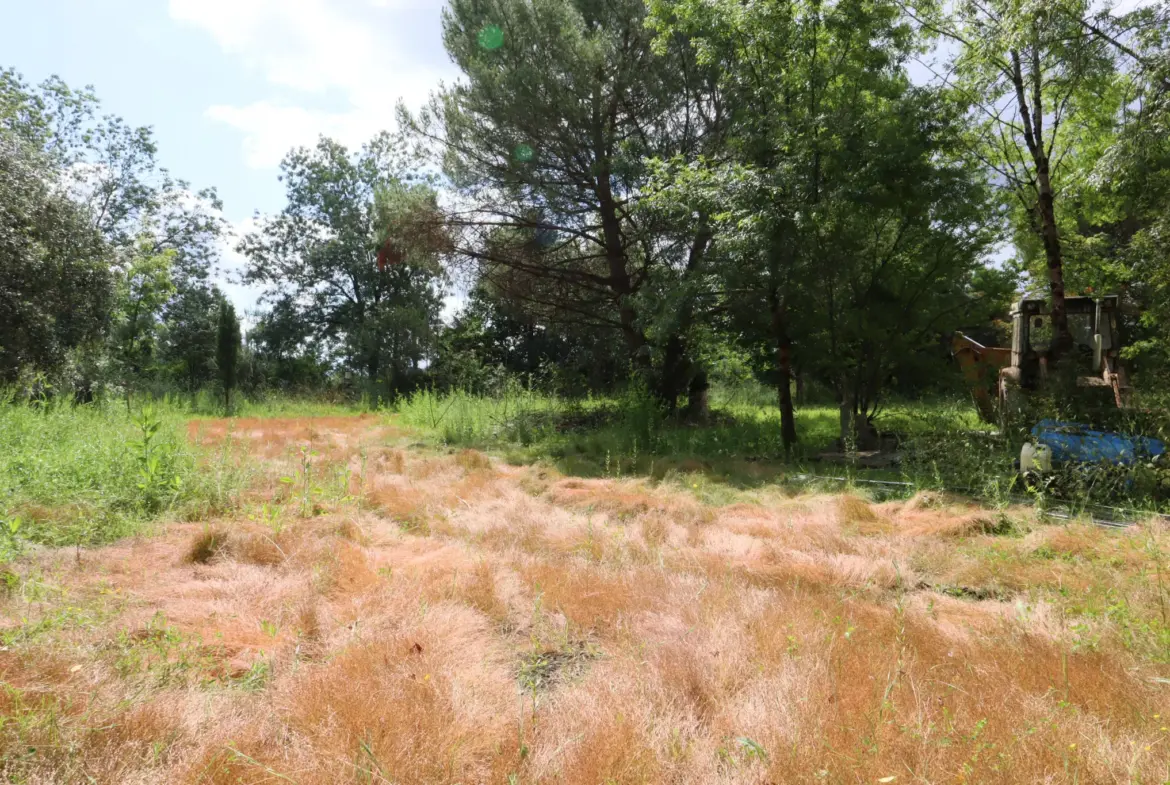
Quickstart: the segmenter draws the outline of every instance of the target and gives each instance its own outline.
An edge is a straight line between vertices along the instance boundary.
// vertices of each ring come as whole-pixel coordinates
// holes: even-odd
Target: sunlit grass
[[[141,524],[165,514],[197,515],[222,508],[244,479],[234,455],[222,454],[204,460],[186,439],[187,408],[168,402],[133,401],[77,406],[69,403],[23,404],[9,401],[0,405],[0,522],[5,533],[0,549],[10,552],[22,542],[80,545],[108,542],[140,530]]]

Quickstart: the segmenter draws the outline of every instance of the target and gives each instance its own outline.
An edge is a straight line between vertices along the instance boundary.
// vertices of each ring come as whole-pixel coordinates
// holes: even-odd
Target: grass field
[[[604,476],[624,473],[656,475],[678,464],[700,462],[727,481],[750,482],[760,472],[741,472],[745,463],[785,464],[791,468],[807,464],[823,451],[838,449],[839,413],[833,405],[804,405],[795,412],[800,442],[788,454],[781,443],[779,411],[768,397],[737,390],[717,390],[713,396],[711,421],[701,425],[683,425],[664,416],[650,400],[634,395],[616,398],[567,401],[517,389],[510,394],[488,397],[459,394],[438,395],[422,392],[398,403],[394,410],[398,422],[425,434],[433,444],[502,451],[513,463],[549,460],[569,474]],[[943,426],[952,432],[988,432],[989,426],[979,422],[971,405],[946,401],[888,407],[882,414],[882,427],[910,438]]]
[[[501,452],[548,458],[523,466],[461,446],[437,423],[419,425],[426,401],[390,415],[307,408],[285,415],[214,420],[162,405],[148,418],[115,410],[7,411],[4,438],[23,440],[0,461],[6,520],[23,519],[3,573],[0,619],[0,781],[139,783],[756,783],[809,782],[1165,783],[1170,775],[1170,533],[1156,523],[1116,532],[1080,524],[1040,525],[1025,508],[977,506],[934,492],[878,504],[853,493],[817,493],[767,481],[776,471],[761,461],[743,461],[729,482],[716,469],[716,436],[661,435],[689,442],[694,454],[631,476],[651,447],[630,456],[636,414],[598,414],[602,443],[580,452],[594,477],[571,474],[551,447],[580,445],[589,428],[540,437],[500,433]],[[512,419],[497,411],[478,417],[478,440]],[[143,437],[152,421],[157,480],[151,480]],[[111,528],[69,524],[95,515]],[[50,547],[72,539],[93,547]]]

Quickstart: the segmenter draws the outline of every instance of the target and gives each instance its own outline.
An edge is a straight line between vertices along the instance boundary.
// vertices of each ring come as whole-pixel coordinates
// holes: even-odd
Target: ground
[[[1115,533],[1085,525],[1044,526],[1019,509],[988,510],[936,495],[878,504],[850,494],[793,495],[774,485],[744,491],[718,486],[697,468],[660,478],[575,478],[541,466],[513,466],[481,453],[427,448],[390,419],[369,416],[191,422],[188,438],[209,456],[241,455],[253,474],[238,505],[95,549],[42,549],[8,566],[0,606],[0,779],[6,782],[203,783],[617,783],[960,782],[1163,783],[1170,780],[1170,634],[1166,625],[1169,537],[1153,524]]]

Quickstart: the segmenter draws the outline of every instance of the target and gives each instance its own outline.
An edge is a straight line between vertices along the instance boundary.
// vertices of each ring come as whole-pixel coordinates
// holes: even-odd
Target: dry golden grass
[[[484,454],[474,450],[464,450],[456,454],[455,462],[465,470],[469,472],[488,470],[492,468],[491,460]]]
[[[509,608],[497,589],[496,578],[492,566],[487,560],[482,560],[474,569],[469,576],[459,583],[455,598],[479,610],[494,622],[502,622],[507,619]]]
[[[206,564],[226,550],[228,539],[227,531],[222,527],[207,527],[192,539],[186,558],[192,563]]]
[[[399,484],[381,484],[367,494],[366,499],[378,510],[393,520],[405,531],[418,532],[425,535],[428,528],[427,495],[415,487]]]
[[[727,507],[704,505],[681,483],[561,478],[549,470],[508,467],[472,450],[447,456],[409,451],[382,419],[356,417],[195,423],[191,439],[211,445],[235,438],[260,466],[254,495],[267,501],[270,525],[227,517],[89,551],[39,551],[8,567],[0,603],[0,781],[27,783],[555,783],[559,785],[833,782],[1160,783],[1170,778],[1170,534],[1152,524],[1118,533],[1084,525],[1043,526],[1009,510],[1013,523],[953,498],[930,495],[876,505],[856,495],[787,497],[778,491],[743,494]],[[336,492],[308,499],[279,479],[311,443]]]

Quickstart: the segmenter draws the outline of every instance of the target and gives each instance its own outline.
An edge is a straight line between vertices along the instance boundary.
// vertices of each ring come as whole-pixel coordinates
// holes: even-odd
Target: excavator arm
[[[985,346],[957,331],[952,338],[952,354],[958,362],[981,417],[986,422],[996,422],[996,414],[997,388],[1000,370],[1011,364],[1011,349]]]

